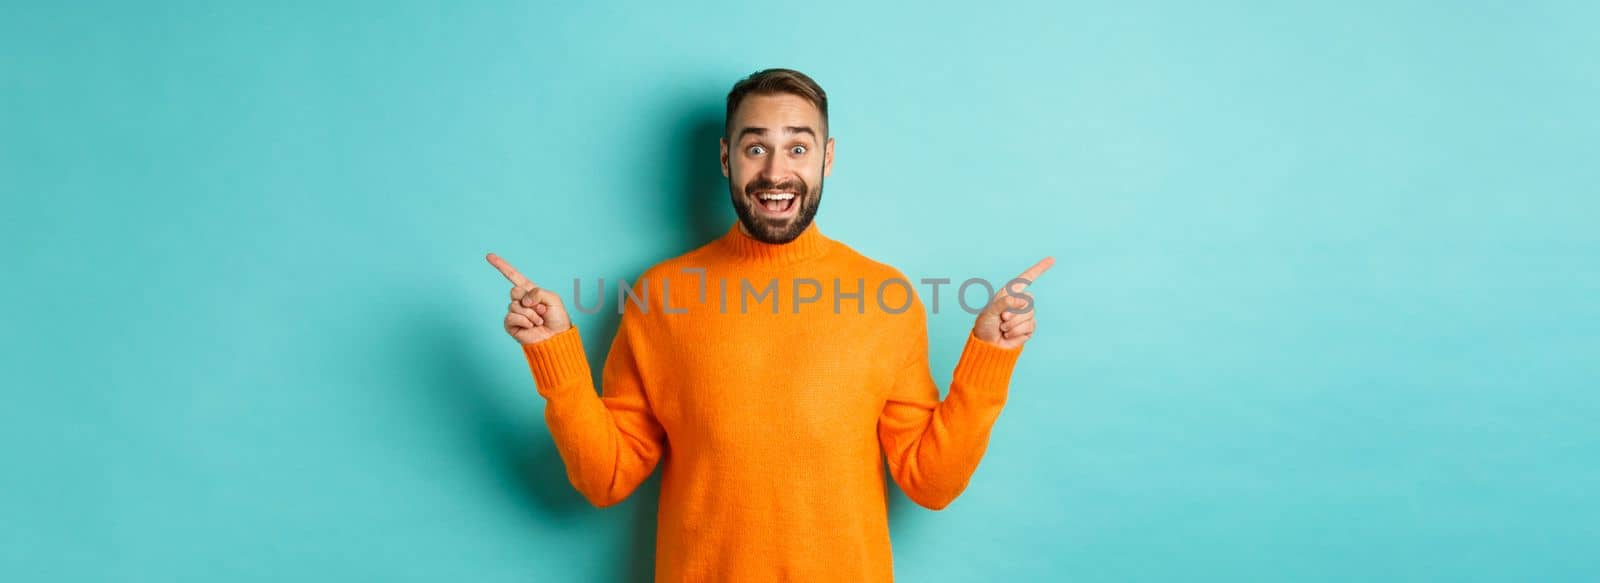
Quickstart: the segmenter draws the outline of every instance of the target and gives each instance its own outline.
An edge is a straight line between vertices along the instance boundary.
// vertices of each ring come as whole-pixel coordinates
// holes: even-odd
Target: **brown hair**
[[[791,94],[801,97],[815,106],[822,115],[824,126],[821,130],[825,136],[828,117],[827,96],[823,89],[810,77],[796,70],[781,68],[769,68],[754,73],[737,82],[730,91],[727,97],[725,124],[725,136],[729,135],[733,118],[737,109],[746,96],[753,95]]]

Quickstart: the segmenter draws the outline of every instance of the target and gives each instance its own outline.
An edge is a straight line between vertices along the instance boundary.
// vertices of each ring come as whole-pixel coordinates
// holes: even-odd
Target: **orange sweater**
[[[897,484],[917,504],[941,510],[963,491],[987,447],[988,437],[1006,399],[1010,375],[1022,348],[1006,350],[969,335],[944,401],[928,370],[926,315],[911,279],[821,234],[814,222],[798,239],[783,245],[762,244],[734,227],[714,242],[651,267],[633,286],[644,307],[628,299],[602,373],[602,395],[595,392],[576,327],[523,348],[539,392],[546,400],[545,417],[572,484],[595,506],[609,506],[626,498],[661,462],[664,472],[659,500],[656,575],[657,581],[891,581],[893,576],[883,459]],[[897,277],[911,285],[886,285],[879,301],[879,282]]]

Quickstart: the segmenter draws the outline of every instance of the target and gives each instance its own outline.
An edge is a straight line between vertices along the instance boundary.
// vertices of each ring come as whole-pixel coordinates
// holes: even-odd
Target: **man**
[[[1053,264],[1047,257],[996,294],[977,316],[943,402],[929,371],[926,318],[921,300],[901,273],[821,234],[813,221],[834,159],[824,91],[799,71],[770,68],[739,81],[729,93],[721,159],[738,219],[721,238],[650,268],[619,302],[624,310],[602,372],[601,396],[596,395],[577,329],[556,293],[535,285],[494,253],[486,258],[514,284],[503,327],[521,345],[545,405],[545,417],[572,484],[596,507],[623,501],[660,461],[664,469],[659,503],[656,578],[660,581],[892,581],[883,460],[906,495],[925,508],[942,509],[963,491],[986,448],[990,431],[1006,399],[1011,370],[1035,327],[1032,298],[1020,290]]]

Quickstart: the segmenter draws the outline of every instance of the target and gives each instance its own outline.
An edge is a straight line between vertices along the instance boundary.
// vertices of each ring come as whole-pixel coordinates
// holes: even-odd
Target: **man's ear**
[[[719,140],[720,144],[720,157],[723,177],[731,177],[729,163],[729,144],[725,137]]]
[[[829,137],[825,146],[825,158],[823,174],[825,176],[830,176],[834,157],[835,138]]]

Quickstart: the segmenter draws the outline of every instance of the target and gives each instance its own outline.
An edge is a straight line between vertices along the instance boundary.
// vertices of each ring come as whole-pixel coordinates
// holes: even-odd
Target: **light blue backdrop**
[[[793,66],[814,75],[831,94],[838,160],[817,222],[827,233],[916,277],[1009,277],[1047,253],[1059,264],[1039,285],[1041,330],[1022,360],[988,455],[962,499],[936,514],[897,497],[891,514],[898,576],[904,581],[1593,580],[1600,577],[1600,396],[1600,164],[1600,47],[1594,3],[1321,2],[956,5],[417,2],[8,3],[0,20],[0,235],[5,251],[0,578],[13,581],[632,581],[650,573],[657,479],[620,507],[595,510],[567,485],[520,351],[500,329],[507,285],[482,259],[495,250],[538,279],[626,277],[721,233],[732,221],[715,155],[724,93],[736,78],[765,66]],[[930,320],[935,376],[946,383],[970,316],[950,309]],[[615,318],[583,317],[592,360],[601,359]]]

